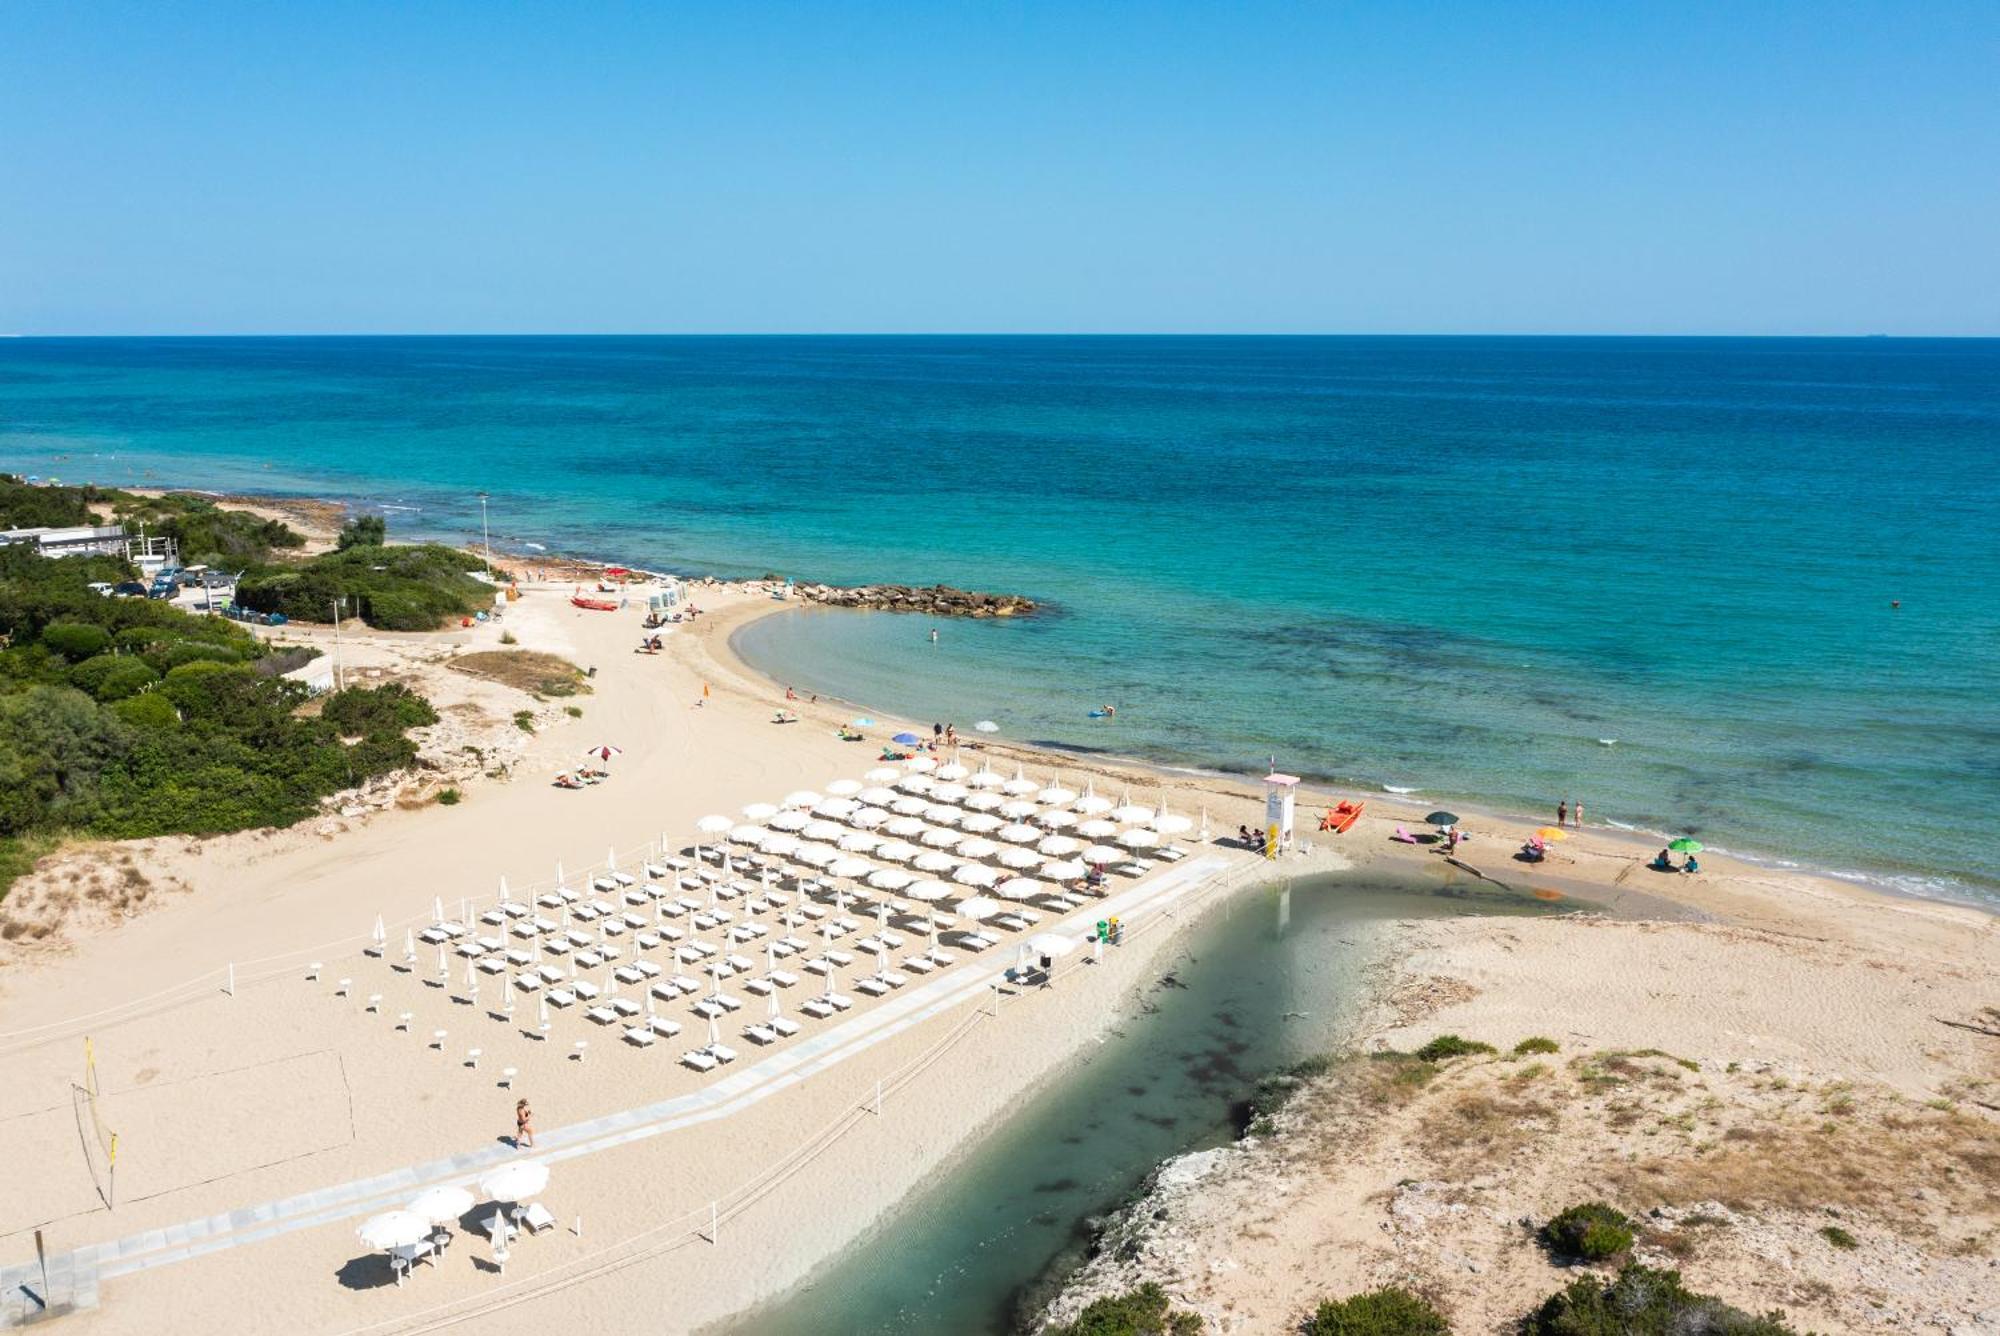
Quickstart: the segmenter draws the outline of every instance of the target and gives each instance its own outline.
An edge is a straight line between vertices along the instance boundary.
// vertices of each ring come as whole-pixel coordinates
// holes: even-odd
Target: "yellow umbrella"
[[[1558,841],[1565,840],[1570,837],[1569,832],[1559,827],[1548,827],[1544,826],[1535,832],[1538,837],[1546,841]]]

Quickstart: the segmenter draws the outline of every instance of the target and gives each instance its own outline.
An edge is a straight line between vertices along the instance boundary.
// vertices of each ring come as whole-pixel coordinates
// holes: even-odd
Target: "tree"
[[[386,543],[386,520],[380,515],[363,515],[352,518],[342,527],[337,540],[337,550],[344,551],[356,547],[380,547]]]

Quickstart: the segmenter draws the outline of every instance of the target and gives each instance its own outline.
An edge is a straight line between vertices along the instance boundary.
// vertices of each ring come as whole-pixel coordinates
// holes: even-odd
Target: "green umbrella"
[[[1704,845],[1698,840],[1688,837],[1682,837],[1672,840],[1667,846],[1671,851],[1681,853],[1698,853],[1704,850]]]
[[[1425,819],[1430,824],[1443,827],[1456,825],[1460,819],[1457,815],[1447,811],[1439,810],[1429,814]]]

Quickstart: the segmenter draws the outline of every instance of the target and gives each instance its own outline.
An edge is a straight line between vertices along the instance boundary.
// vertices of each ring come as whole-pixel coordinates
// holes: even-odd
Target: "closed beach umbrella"
[[[1041,882],[1031,878],[1017,877],[1001,882],[995,889],[999,895],[1016,900],[1026,900],[1046,892],[1046,886]]]
[[[1081,822],[1076,828],[1076,833],[1084,838],[1096,840],[1109,839],[1116,835],[1119,829],[1117,823],[1100,817]]]
[[[1124,850],[1104,845],[1094,845],[1084,850],[1080,856],[1085,862],[1098,865],[1104,865],[1124,860],[1127,856]]]
[[[865,831],[858,831],[843,836],[837,844],[842,850],[852,853],[866,853],[876,848],[881,842],[880,838]]]
[[[860,801],[873,806],[884,807],[897,800],[899,796],[894,789],[881,785],[876,785],[862,790],[857,796]]]
[[[721,834],[728,831],[737,823],[728,816],[717,814],[702,816],[695,825],[699,831],[705,834]]]
[[[549,1180],[549,1171],[546,1164],[532,1160],[519,1160],[502,1165],[483,1176],[479,1181],[479,1189],[489,1199],[505,1202],[516,1202],[539,1193],[545,1189]]]
[[[1071,859],[1059,859],[1043,863],[1038,871],[1041,876],[1050,880],[1060,882],[1072,881],[1087,875],[1087,866],[1081,862]]]
[[[384,1250],[411,1246],[426,1239],[431,1233],[434,1222],[410,1210],[396,1210],[377,1215],[366,1220],[356,1231],[361,1242],[372,1249]]]
[[[1000,850],[998,861],[1012,869],[1023,870],[1037,867],[1043,861],[1042,856],[1031,849],[1019,847],[1011,847]]]
[[[863,777],[865,781],[871,784],[889,784],[901,776],[901,771],[889,766],[878,766],[866,772]]]
[[[939,767],[935,773],[940,780],[957,781],[966,778],[970,773],[969,768],[957,762],[951,762]]]
[[[939,850],[930,850],[919,855],[911,865],[920,871],[935,874],[949,872],[960,864],[960,860]]]
[[[1457,825],[1460,819],[1457,815],[1448,811],[1438,810],[1427,815],[1426,822],[1435,826],[1446,827]]]
[[[956,847],[956,851],[960,857],[968,859],[983,859],[991,857],[1000,846],[995,841],[979,836],[972,836],[962,840]]]
[[[1671,851],[1682,853],[1698,853],[1704,851],[1705,845],[1700,841],[1691,837],[1681,837],[1673,840],[1667,846]]]
[[[911,746],[919,744],[920,740],[914,733],[905,731],[894,734],[891,740],[900,745]]]
[[[407,1209],[434,1224],[448,1224],[461,1218],[473,1208],[475,1200],[471,1192],[461,1187],[440,1185],[425,1190],[409,1203]]]
[[[866,880],[871,887],[894,892],[909,885],[914,879],[911,874],[900,869],[884,868],[871,873]]]
[[[963,830],[980,835],[989,834],[1000,828],[1005,822],[995,814],[974,812],[961,820],[960,825]]]
[[[1118,842],[1128,848],[1136,849],[1156,847],[1161,840],[1156,832],[1145,826],[1123,831],[1117,838]]]
[[[980,720],[975,723],[974,728],[981,733],[995,733],[999,732],[999,725],[993,720]]]
[[[862,786],[860,782],[852,779],[837,779],[825,785],[824,790],[827,794],[842,797],[856,795]]]
[[[978,887],[992,887],[1000,878],[1000,873],[991,867],[977,863],[966,863],[953,871],[952,880],[962,885]]]
[[[776,805],[764,802],[756,802],[744,806],[741,810],[741,814],[744,820],[751,822],[762,822],[767,821],[779,811]]]
[[[1042,837],[1042,832],[1035,827],[1030,825],[1017,823],[1003,826],[997,833],[999,839],[1016,844],[1032,844]]]

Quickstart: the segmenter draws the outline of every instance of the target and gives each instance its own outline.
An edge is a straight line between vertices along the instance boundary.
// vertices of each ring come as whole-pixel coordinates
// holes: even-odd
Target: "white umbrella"
[[[1103,845],[1093,845],[1083,851],[1081,857],[1088,863],[1103,865],[1122,861],[1128,856],[1122,849]]]
[[[1043,883],[1031,878],[1017,877],[1001,882],[996,889],[998,894],[1011,899],[1026,900],[1045,892],[1046,888]]]
[[[965,838],[959,831],[941,828],[927,830],[921,837],[921,843],[934,849],[944,849],[953,847]]]
[[[696,822],[697,829],[706,834],[720,834],[728,831],[736,822],[730,817],[719,814],[705,815]]]
[[[1000,846],[992,840],[976,836],[962,839],[956,847],[956,852],[960,857],[968,859],[984,859],[992,856]]]
[[[997,833],[999,839],[1016,844],[1031,844],[1042,838],[1042,832],[1034,826],[1018,823],[1003,826]]]
[[[993,720],[980,720],[975,723],[974,728],[978,731],[984,733],[995,733],[999,732],[999,725]]]
[[[848,819],[849,824],[861,830],[869,830],[881,826],[890,819],[890,814],[880,807],[868,807],[853,813]]]
[[[953,887],[944,881],[932,879],[926,879],[914,882],[903,890],[903,894],[913,899],[930,902],[935,902],[947,898],[954,893]]]
[[[1025,944],[1030,953],[1052,957],[1062,957],[1074,951],[1079,945],[1078,939],[1053,932],[1041,932],[1029,937]]]
[[[882,843],[875,851],[875,856],[880,859],[892,862],[904,862],[913,859],[922,852],[917,846],[901,840],[893,840]]]
[[[1137,849],[1154,847],[1160,843],[1160,836],[1148,827],[1139,827],[1123,831],[1117,838],[1118,842],[1128,848]]]
[[[1016,776],[1004,782],[1001,787],[1001,791],[1006,794],[1021,797],[1037,793],[1042,785],[1025,776],[1024,772],[1017,770]]]
[[[860,782],[852,779],[837,779],[824,786],[827,794],[837,796],[850,796],[856,794],[862,786]]]
[[[1044,804],[1054,806],[1067,804],[1077,797],[1077,792],[1062,786],[1059,776],[1051,785],[1041,790],[1037,795],[1038,800]]]
[[[1037,867],[1043,859],[1031,849],[1017,847],[1009,847],[1000,851],[998,860],[1007,867],[1019,870]]]
[[[1071,859],[1058,859],[1043,863],[1039,869],[1040,875],[1052,881],[1063,882],[1071,881],[1086,876],[1088,869],[1082,862]]]
[[[824,867],[838,860],[839,852],[828,845],[816,843],[803,843],[791,854],[792,860],[816,867]]]
[[[1116,835],[1118,831],[1117,823],[1101,818],[1095,818],[1081,823],[1075,828],[1078,834],[1086,838],[1097,840],[1108,839]]]
[[[970,787],[976,789],[997,788],[1004,784],[1004,778],[987,766],[968,777],[964,782]]]
[[[827,799],[813,809],[815,815],[828,818],[843,819],[860,809],[864,805],[852,798],[844,797],[834,797]]]
[[[998,793],[988,791],[971,794],[961,805],[973,812],[991,812],[1004,805],[1007,799]]]
[[[912,773],[897,781],[895,787],[903,792],[915,794],[928,794],[934,786],[934,782],[928,775],[920,773]]]
[[[1083,846],[1081,841],[1065,835],[1052,835],[1040,841],[1036,847],[1039,853],[1052,857],[1064,857],[1074,853]]]
[[[752,822],[763,822],[768,820],[777,813],[779,809],[776,805],[765,802],[756,802],[744,806],[741,810],[741,815],[744,820]]]
[[[440,1185],[425,1190],[408,1204],[407,1210],[435,1224],[447,1224],[459,1219],[471,1210],[475,1203],[474,1195],[463,1187]]]
[[[981,921],[1002,911],[1002,907],[999,902],[989,897],[975,896],[958,903],[955,912],[974,921]]]
[[[879,766],[868,771],[864,776],[864,780],[872,784],[886,784],[891,783],[901,776],[902,772],[891,766]]]
[[[893,789],[879,784],[862,790],[856,797],[862,802],[877,807],[885,807],[897,800],[900,795]]]
[[[882,828],[890,835],[905,839],[913,838],[923,834],[928,828],[924,822],[915,815],[907,815],[893,818]]]
[[[533,1160],[519,1160],[503,1164],[479,1179],[479,1190],[489,1199],[506,1202],[516,1202],[539,1193],[545,1189],[550,1177],[547,1164]]]
[[[903,762],[905,770],[913,774],[927,772],[935,769],[938,763],[930,758],[919,756]]]
[[[838,844],[842,850],[853,853],[866,853],[876,848],[882,842],[879,837],[865,832],[855,832],[842,837]]]
[[[920,871],[931,873],[941,873],[948,872],[960,865],[961,860],[949,854],[936,850],[932,850],[919,855],[911,865]]]
[[[1003,803],[998,810],[1000,815],[1014,821],[1024,821],[1035,815],[1038,810],[1037,805],[1024,799],[1017,799]]]
[[[940,780],[953,781],[964,780],[970,773],[969,768],[957,762],[951,762],[939,767],[935,774]]]
[[[869,885],[878,889],[896,891],[910,884],[915,878],[909,873],[899,869],[885,868],[871,873],[866,880]]]
[[[744,823],[732,827],[728,833],[728,838],[735,843],[754,846],[761,845],[772,833],[763,827],[754,824]]]
[[[1117,807],[1107,814],[1109,818],[1123,825],[1150,824],[1154,816],[1153,809],[1128,802]]]
[[[942,826],[956,825],[967,813],[943,803],[934,802],[925,808],[922,814],[925,820],[935,825]]]
[[[959,825],[966,832],[981,835],[986,835],[998,830],[1005,822],[996,815],[989,813],[974,813],[965,817]]]
[[[952,874],[952,879],[959,884],[978,887],[992,887],[1000,878],[1000,873],[991,867],[976,863],[967,863],[957,868]]]
[[[781,833],[767,835],[762,845],[763,852],[776,857],[786,857],[798,848],[801,842],[796,835]]]
[[[415,1245],[430,1236],[434,1222],[410,1210],[393,1210],[369,1218],[356,1231],[360,1240],[371,1249],[384,1250]]]
[[[822,801],[822,794],[809,790],[798,790],[788,794],[781,800],[781,806],[787,808],[804,809],[812,807]]]
[[[940,803],[961,803],[971,794],[971,790],[961,783],[941,783],[934,786],[930,792],[931,799]],[[965,767],[954,767],[963,773]]]
[[[851,879],[864,877],[873,869],[873,865],[866,860],[853,857],[843,857],[830,864],[827,869],[829,874],[836,877]]]
[[[909,795],[900,798],[889,805],[889,810],[904,816],[918,816],[930,805],[922,796]]]
[[[800,832],[805,838],[818,841],[836,841],[848,832],[845,828],[833,821],[824,819],[818,819],[808,823]]]
[[[1074,813],[1059,809],[1048,809],[1037,814],[1034,819],[1037,823],[1048,829],[1063,829],[1076,825],[1079,819]]]
[[[1109,811],[1116,805],[1109,799],[1095,794],[1093,785],[1087,785],[1084,795],[1073,804],[1075,810],[1086,815],[1098,815]]]
[[[782,811],[770,819],[770,827],[781,831],[796,832],[801,830],[810,822],[810,818],[801,810],[794,808]]]

